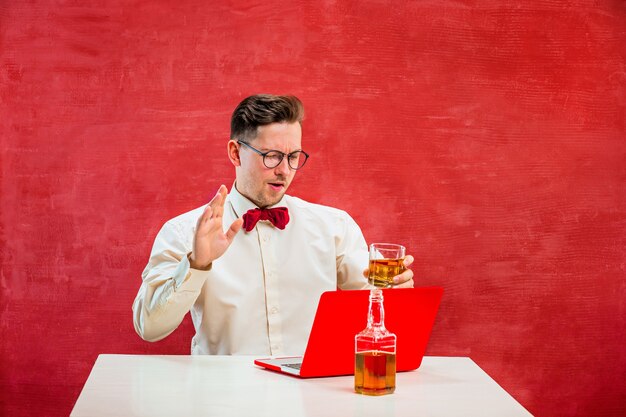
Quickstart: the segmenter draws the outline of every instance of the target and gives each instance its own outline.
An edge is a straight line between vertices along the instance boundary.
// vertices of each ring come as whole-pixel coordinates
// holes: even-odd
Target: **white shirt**
[[[277,229],[269,221],[259,221],[251,232],[241,229],[223,256],[214,261],[209,272],[191,269],[187,256],[191,252],[196,223],[206,205],[166,222],[156,237],[149,261],[142,274],[143,281],[133,305],[135,330],[143,339],[151,341],[160,340],[173,332],[190,310],[196,332],[191,345],[191,354],[303,355],[320,295],[328,290],[369,288],[362,272],[368,265],[367,245],[359,227],[345,211],[311,203],[286,195],[274,207],[288,207],[290,219],[284,230]],[[223,226],[226,231],[234,220],[256,206],[233,187],[224,205]]]

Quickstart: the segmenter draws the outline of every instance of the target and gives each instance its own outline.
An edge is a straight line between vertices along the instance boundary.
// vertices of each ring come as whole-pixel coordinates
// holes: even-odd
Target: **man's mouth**
[[[271,182],[267,184],[274,190],[277,191],[284,189],[285,185],[284,183],[280,182]]]

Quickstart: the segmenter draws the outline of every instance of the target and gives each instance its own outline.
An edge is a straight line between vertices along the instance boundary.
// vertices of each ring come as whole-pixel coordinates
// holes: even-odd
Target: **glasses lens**
[[[283,154],[279,152],[275,151],[269,151],[264,157],[264,163],[267,168],[274,168],[280,164],[283,158]]]
[[[302,168],[302,167],[305,163],[308,157],[308,155],[301,151],[297,151],[290,154],[289,154],[288,158],[288,162],[291,168],[295,170]]]

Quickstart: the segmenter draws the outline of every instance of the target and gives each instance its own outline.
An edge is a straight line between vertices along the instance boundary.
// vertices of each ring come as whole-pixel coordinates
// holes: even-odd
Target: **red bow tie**
[[[243,216],[244,223],[243,227],[247,232],[251,231],[255,226],[259,220],[269,220],[273,225],[279,229],[284,229],[289,220],[288,208],[284,207],[276,207],[278,208],[262,209],[257,208],[247,211]]]

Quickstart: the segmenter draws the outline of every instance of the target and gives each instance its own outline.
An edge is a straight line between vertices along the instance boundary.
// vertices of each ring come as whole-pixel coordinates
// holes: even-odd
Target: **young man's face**
[[[229,155],[236,167],[236,187],[239,192],[260,207],[275,205],[284,195],[295,175],[296,171],[290,168],[286,156],[276,168],[267,168],[263,162],[263,157],[246,146],[237,144],[231,140],[229,144]],[[257,137],[248,143],[262,152],[266,152],[270,150],[276,150],[287,154],[301,149],[301,139],[302,135],[300,122],[293,123],[275,123],[259,127]]]

